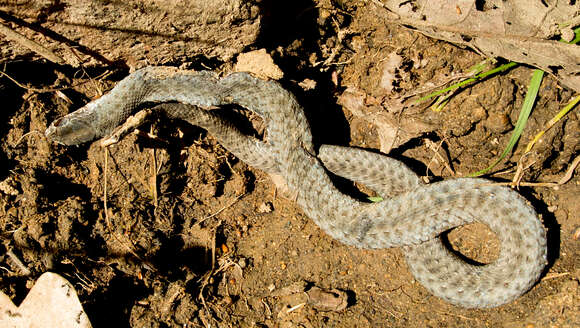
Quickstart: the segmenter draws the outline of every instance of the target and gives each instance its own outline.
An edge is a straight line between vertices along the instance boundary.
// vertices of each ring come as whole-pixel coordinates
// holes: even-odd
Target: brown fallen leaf
[[[347,88],[339,98],[339,104],[352,113],[356,117],[366,121],[371,124],[376,128],[380,144],[380,151],[387,154],[394,148],[413,138],[415,138],[429,132],[434,131],[435,126],[423,121],[418,118],[399,114],[400,110],[388,111],[380,106],[374,105],[367,105],[366,99],[367,95],[364,91],[354,88]]]
[[[440,1],[418,0],[414,1],[396,0],[372,1],[373,6],[383,7],[383,11],[376,12],[385,18],[386,23],[390,24],[394,23],[409,27],[428,36],[472,48],[479,53],[491,58],[502,57],[509,60],[534,66],[553,75],[565,85],[580,92],[580,47],[556,41],[561,37],[570,39],[570,28],[578,25],[579,1],[558,1],[547,4],[543,1],[515,0],[506,1],[498,0],[478,1],[474,0]]]

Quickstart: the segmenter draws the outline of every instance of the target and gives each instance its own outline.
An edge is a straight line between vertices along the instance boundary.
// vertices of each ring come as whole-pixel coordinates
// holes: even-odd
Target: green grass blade
[[[518,63],[514,62],[509,62],[498,67],[476,75],[473,77],[457,83],[450,86],[444,89],[436,91],[418,99],[416,102],[417,103],[421,102],[440,95],[448,92],[462,87],[466,85],[485,78],[489,76],[494,74],[503,72],[509,69],[518,65]]]
[[[498,73],[504,72],[520,64],[519,63],[513,62],[508,62],[508,63],[501,65],[496,68],[477,74],[473,77],[449,86],[449,87],[433,92],[425,96],[418,99],[415,103],[419,103],[465,86],[469,84],[485,78],[491,75]],[[490,64],[486,59],[480,63],[473,66],[469,70],[473,72],[478,72],[484,69],[486,66]],[[571,42],[567,42],[562,39],[559,41],[570,44],[575,44],[580,42],[580,27],[578,27],[572,31],[576,32],[575,33],[575,38]]]
[[[545,133],[547,131],[554,125],[580,102],[580,95],[574,99],[567,105],[554,117],[547,123],[545,128],[536,135],[526,148],[525,153],[530,152],[533,147],[537,142]]]
[[[533,74],[527,93],[514,130],[506,147],[498,159],[492,163],[489,167],[469,175],[470,177],[474,177],[482,175],[486,173],[494,167],[506,157],[513,149],[524,129],[534,104],[543,78],[544,72],[541,70],[536,69]]]

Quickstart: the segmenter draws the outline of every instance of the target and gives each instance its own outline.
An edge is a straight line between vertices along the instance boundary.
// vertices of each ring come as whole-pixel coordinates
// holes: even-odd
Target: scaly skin
[[[211,72],[193,72],[164,67],[150,67],[136,71],[123,80],[107,94],[82,108],[52,123],[45,134],[53,140],[65,145],[80,144],[108,134],[144,103],[179,102],[160,105],[155,108],[171,116],[205,128],[229,150],[248,164],[265,171],[282,175],[303,211],[327,234],[346,244],[371,249],[404,246],[409,267],[415,278],[434,294],[454,304],[470,308],[499,306],[515,299],[527,291],[538,279],[546,263],[546,239],[545,232],[534,211],[521,196],[511,189],[492,185],[487,180],[462,178],[424,185],[416,175],[402,163],[385,156],[358,149],[323,145],[315,152],[309,127],[302,108],[291,94],[276,83],[264,81],[245,73],[236,73],[221,79]],[[464,262],[445,249],[438,236],[444,231],[473,222],[485,223],[497,236],[502,245],[498,260],[483,266],[474,266]],[[267,142],[245,136],[213,112],[202,109],[235,103],[260,115],[267,124]],[[339,192],[331,182],[326,170],[364,184],[389,198],[379,203],[363,203]]]

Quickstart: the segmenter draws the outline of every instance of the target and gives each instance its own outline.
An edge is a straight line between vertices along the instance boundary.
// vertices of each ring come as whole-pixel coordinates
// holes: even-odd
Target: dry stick
[[[103,95],[103,92],[100,86],[97,84],[95,79],[100,77],[96,76],[94,80],[89,73],[85,70],[85,68],[83,64],[84,62],[76,52],[75,49],[67,45],[72,54],[75,56],[80,64],[80,69],[83,73],[89,80],[97,91],[99,97]],[[108,71],[104,71],[106,72],[101,74],[102,77],[105,78],[111,74],[112,72]]]
[[[530,168],[535,162],[529,163],[524,166],[523,163],[526,157],[532,153],[527,152],[522,155],[518,161],[517,167],[513,177],[512,182],[510,186],[513,188],[518,188],[522,179],[524,175],[524,171]]]
[[[212,263],[211,270],[208,272],[200,279],[201,283],[200,291],[198,295],[198,297],[202,302],[202,304],[204,308],[210,317],[211,317],[211,312],[208,305],[207,304],[203,295],[206,286],[208,285],[211,278],[214,272],[215,268],[215,249],[216,251],[215,242],[216,238],[217,230],[215,230],[210,241],[212,244],[212,249],[211,247],[212,255]]]
[[[7,249],[9,250],[5,253],[10,259],[13,263],[21,272],[24,276],[28,276],[32,273],[31,272],[25,264],[13,253],[12,249]]]
[[[428,172],[431,164],[434,160],[436,156],[453,177],[454,175],[455,177],[455,173],[447,161],[439,152],[440,148],[441,150],[442,145],[446,140],[444,137],[439,143],[436,147],[434,147],[434,143],[431,141],[427,139],[427,148],[433,151],[435,153],[434,154],[429,163],[427,166],[426,172],[426,176],[429,176]]]
[[[267,310],[268,314],[267,316],[271,316],[272,314],[272,312],[269,306],[266,302],[264,298],[263,299],[262,297],[261,302],[264,306],[265,310]]]
[[[568,182],[572,177],[574,173],[575,168],[580,164],[580,154],[574,160],[570,166],[565,174],[556,182],[519,182],[517,186],[543,187],[556,187],[564,184]],[[498,185],[513,186],[513,182],[506,182],[502,183],[494,183],[489,185]]]
[[[30,135],[34,134],[38,134],[42,136],[40,137],[44,137],[44,133],[41,132],[37,130],[33,130],[26,133],[18,139],[19,140],[10,147],[15,148],[20,144],[20,142]]]
[[[216,252],[216,244],[217,226],[214,230],[211,241],[211,248],[212,246],[211,253],[211,271],[213,272],[215,268]]]
[[[7,74],[1,71],[0,70],[0,75],[1,75],[7,78],[14,83],[19,87],[30,91],[42,93],[49,92],[57,91],[66,88],[46,88],[40,89],[29,87],[26,86],[20,83],[13,78]]]
[[[0,75],[1,75],[7,78],[19,87],[24,89],[30,91],[41,93],[60,91],[62,90],[71,89],[77,86],[83,85],[84,84],[92,80],[85,81],[69,86],[65,87],[51,88],[44,88],[40,89],[26,86],[20,83],[16,80],[4,72],[0,71]],[[106,72],[96,77],[95,78],[95,79],[100,78],[104,78],[112,73],[110,71],[106,71]]]
[[[467,317],[459,314],[449,313],[451,312],[434,311],[434,312],[444,316],[453,316],[467,320],[478,320],[478,319]]]
[[[101,140],[101,146],[104,147],[117,143],[125,136],[133,131],[137,131],[136,128],[148,120],[152,113],[152,109],[146,109],[140,111],[126,119],[125,122],[108,136]]]
[[[152,186],[153,190],[152,190],[154,205],[155,208],[157,208],[158,204],[157,182],[157,171],[156,156],[156,152],[154,147],[153,146],[151,150],[152,160],[152,177],[151,175],[152,182]],[[150,134],[153,136],[154,132],[153,126],[151,126],[150,130]]]
[[[243,193],[235,198],[232,202],[219,209],[219,210],[212,214],[206,217],[195,223],[195,225],[199,225],[207,220],[216,216],[224,210],[230,207],[236,203],[240,198],[246,195],[246,193]]]
[[[4,34],[7,38],[14,41],[35,52],[48,60],[57,64],[64,64],[65,62],[63,59],[56,55],[51,51],[38,43],[29,39],[22,35],[14,31],[8,27],[0,23],[0,33]]]
[[[107,201],[108,197],[107,191],[108,163],[108,148],[104,146],[104,193],[103,197],[105,213],[105,217],[106,223],[108,227],[112,234],[112,228],[108,214],[108,205]]]
[[[572,274],[569,272],[565,272],[561,273],[555,273],[550,275],[546,275],[545,277],[541,279],[542,282],[548,280],[557,278],[569,275]]]
[[[308,303],[300,303],[292,307],[287,310],[286,309],[286,313],[290,313],[295,311],[301,308]]]
[[[566,173],[558,182],[559,185],[563,184],[569,181],[572,177],[575,169],[580,163],[580,156],[577,156],[573,161]]]

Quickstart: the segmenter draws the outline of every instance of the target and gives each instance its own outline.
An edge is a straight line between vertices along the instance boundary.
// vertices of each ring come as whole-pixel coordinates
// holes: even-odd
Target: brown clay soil
[[[514,302],[495,309],[474,310],[455,307],[429,294],[408,272],[401,249],[362,250],[342,245],[326,235],[290,200],[280,196],[268,175],[237,160],[201,129],[161,118],[139,129],[156,137],[131,135],[105,150],[96,142],[76,147],[63,147],[49,142],[42,133],[51,121],[74,110],[108,90],[130,70],[149,65],[165,65],[230,72],[238,54],[264,48],[285,75],[279,82],[295,93],[309,117],[316,142],[385,150],[431,180],[467,175],[491,164],[504,149],[518,116],[533,69],[522,66],[458,92],[441,112],[434,112],[425,105],[397,107],[399,97],[440,83],[483,60],[475,53],[386,22],[372,1],[199,1],[186,6],[177,1],[70,1],[9,1],[0,3],[0,22],[51,49],[65,61],[63,65],[52,64],[16,42],[0,37],[1,70],[25,87],[0,76],[0,148],[0,234],[0,289],[19,304],[36,278],[45,271],[58,272],[74,284],[93,327],[580,327],[579,265],[580,181],[578,174],[559,187],[520,187],[520,192],[535,206],[549,234],[549,263],[541,280],[526,294]],[[576,109],[554,126],[521,164],[525,168],[524,181],[557,181],[580,152],[580,121]],[[490,177],[498,182],[511,180],[527,143],[574,95],[548,75],[542,82],[537,103],[518,146]],[[487,228],[473,224],[450,232],[447,237],[452,248],[481,263],[492,261],[500,246]],[[401,135],[385,146],[388,122],[399,124]],[[393,54],[401,57],[390,79],[385,78]],[[356,115],[346,104],[357,102],[364,115]],[[341,181],[347,190],[354,185]],[[22,261],[17,264],[8,253]]]

